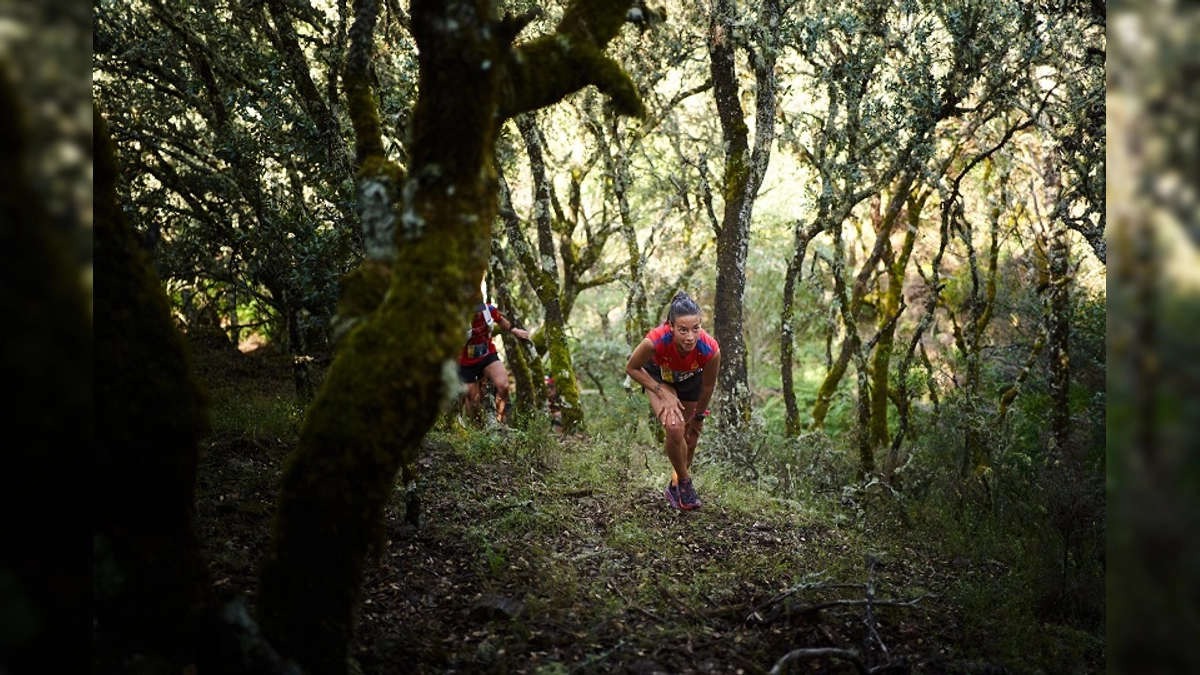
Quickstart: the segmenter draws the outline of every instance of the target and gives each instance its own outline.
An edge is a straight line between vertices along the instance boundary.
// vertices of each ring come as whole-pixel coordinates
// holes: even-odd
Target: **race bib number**
[[[486,343],[481,344],[467,345],[467,351],[469,358],[482,358],[488,354],[490,345]]]
[[[677,371],[666,369],[661,370],[662,377],[664,382],[673,383],[679,383],[692,377],[699,371]]]

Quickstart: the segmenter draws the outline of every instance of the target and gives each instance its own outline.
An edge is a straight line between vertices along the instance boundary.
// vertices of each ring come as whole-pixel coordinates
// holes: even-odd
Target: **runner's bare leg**
[[[485,376],[491,380],[496,389],[496,397],[497,421],[507,425],[508,419],[507,411],[509,399],[509,383],[507,371],[503,362],[498,360],[485,367]]]

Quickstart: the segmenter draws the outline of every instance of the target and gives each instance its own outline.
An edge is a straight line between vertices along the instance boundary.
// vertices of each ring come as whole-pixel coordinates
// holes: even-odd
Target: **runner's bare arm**
[[[635,348],[628,360],[625,368],[629,377],[649,391],[655,391],[657,383],[643,367],[650,359],[654,350],[653,344],[648,338],[642,340]]]
[[[652,404],[660,420],[667,424],[665,417],[668,411],[672,411],[682,421],[683,405],[672,386],[661,384],[650,375],[644,368],[644,364],[648,362],[654,353],[654,345],[647,337],[635,348],[626,365],[626,371],[630,378],[644,387],[651,397]]]
[[[697,403],[696,412],[701,413],[706,410],[714,392],[717,383],[720,363],[720,352],[719,349],[705,365],[701,374],[702,378],[701,389]]]
[[[525,340],[529,340],[529,332],[524,329],[514,327],[510,321],[505,317],[502,314],[500,320],[496,323],[500,326],[501,330],[505,330],[510,332],[519,339]]]

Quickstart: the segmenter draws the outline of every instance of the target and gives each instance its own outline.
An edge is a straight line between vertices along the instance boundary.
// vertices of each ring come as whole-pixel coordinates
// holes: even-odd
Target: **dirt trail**
[[[619,469],[600,465],[618,479],[575,487],[566,467],[535,452],[516,457],[485,447],[481,455],[468,456],[449,435],[433,434],[420,461],[422,513],[417,528],[405,523],[403,488],[387,512],[391,533],[377,563],[367,573],[355,655],[367,675],[402,673],[767,673],[780,657],[799,647],[857,650],[870,665],[893,663],[899,672],[965,672],[950,666],[960,635],[951,609],[936,597],[924,597],[914,608],[873,604],[868,625],[865,582],[873,581],[878,599],[912,600],[912,589],[938,588],[947,578],[943,565],[917,552],[884,555],[870,569],[856,538],[824,524],[807,522],[779,510],[754,518],[711,499],[702,511],[689,513],[668,509],[660,494],[635,482],[621,486]],[[197,501],[201,532],[219,590],[254,595],[257,563],[266,547],[279,467],[295,439],[225,431],[208,440],[202,460]],[[201,373],[217,391],[235,384],[238,390],[288,397],[292,384],[286,358],[228,355],[201,358]],[[787,672],[830,673],[855,672],[847,659],[801,659]],[[552,451],[559,456],[587,452],[587,443],[571,439]],[[818,579],[814,574],[836,568],[843,578]]]

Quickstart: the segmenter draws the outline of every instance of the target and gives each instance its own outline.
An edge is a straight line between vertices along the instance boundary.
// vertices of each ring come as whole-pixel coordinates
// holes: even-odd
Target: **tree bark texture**
[[[757,49],[747,44],[756,81],[755,141],[751,150],[748,130],[740,102],[735,60],[737,43],[735,32],[738,19],[733,0],[716,0],[710,20],[708,46],[715,101],[725,146],[724,179],[724,209],[717,235],[717,273],[714,310],[715,336],[721,346],[722,359],[717,395],[720,414],[717,418],[723,430],[745,429],[750,422],[751,406],[743,328],[743,314],[748,246],[754,204],[768,166],[774,135],[776,100],[775,64],[778,50],[781,9],[778,0],[762,0],[757,18],[759,35]]]
[[[970,292],[965,302],[965,321],[960,325],[952,308],[949,312],[956,344],[966,365],[964,377],[960,384],[968,411],[977,411],[979,388],[982,383],[983,352],[986,333],[994,312],[999,262],[999,208],[994,206],[989,216],[989,242],[986,251],[985,267],[981,265],[974,239],[975,226],[957,206],[953,211],[958,233],[967,251],[968,269],[971,281]],[[974,476],[984,479],[991,462],[990,445],[983,436],[985,431],[981,415],[973,415],[968,422],[964,440],[963,477]]]
[[[69,246],[42,204],[25,169],[28,160],[27,133],[17,90],[8,81],[8,63],[0,58],[0,267],[5,279],[0,285],[0,310],[5,318],[5,348],[0,353],[0,367],[11,393],[4,406],[12,437],[34,439],[32,444],[11,443],[0,456],[0,551],[0,576],[6,583],[0,606],[5,627],[0,668],[15,674],[45,672],[86,672],[93,649],[63,639],[78,630],[80,609],[87,591],[86,569],[78,560],[78,549],[66,521],[78,512],[99,506],[100,493],[89,493],[88,478],[105,473],[104,467],[89,467],[88,451],[94,452],[93,339],[90,310]],[[99,189],[95,194],[97,231],[102,217],[110,216]],[[97,161],[97,188],[106,167]],[[104,129],[96,124],[97,138]]]
[[[520,365],[514,367],[514,376],[519,366],[529,372],[530,388],[526,396],[529,398],[530,412],[540,408],[547,401],[548,393],[545,381],[546,374],[539,351],[532,336],[529,341],[511,340],[512,352]],[[527,243],[521,233],[519,218],[512,208],[511,198],[503,174],[498,171],[500,206],[500,221],[509,244],[509,249],[518,257],[516,262],[527,268],[532,265],[532,256]],[[503,306],[512,308],[514,304],[505,284],[497,284],[497,296]],[[493,257],[500,261],[507,270],[509,257],[498,244],[499,238],[493,237]],[[523,396],[518,388],[518,410],[524,410]],[[511,345],[506,341],[506,349]],[[516,384],[520,387],[520,379]]]
[[[562,430],[569,432],[582,429],[584,419],[576,373],[572,363],[565,328],[565,319],[562,308],[558,269],[552,227],[551,196],[540,134],[534,116],[528,113],[516,116],[516,122],[525,143],[534,185],[534,220],[538,237],[537,256],[524,269],[543,308],[545,322],[542,328],[550,358],[549,374],[554,380],[562,400]]]
[[[1070,284],[1071,280],[1069,255],[1070,251],[1065,224],[1055,223],[1048,242],[1049,283],[1048,289],[1047,338],[1049,354],[1049,390],[1051,401],[1049,420],[1050,445],[1051,449],[1049,460],[1066,459],[1071,431],[1070,398],[1070,342],[1071,320]]]
[[[903,285],[908,261],[911,256],[920,222],[920,213],[925,201],[924,197],[909,200],[906,214],[907,228],[899,251],[889,251],[885,257],[886,268],[885,272],[886,288],[882,289],[878,317],[879,327],[871,362],[872,398],[870,438],[872,446],[877,449],[887,446],[889,442],[888,404],[890,399],[889,377],[899,316],[904,310]]]
[[[780,345],[781,383],[785,405],[785,434],[790,437],[798,436],[803,430],[800,421],[798,403],[796,399],[793,371],[794,364],[795,316],[795,294],[796,286],[799,281],[808,246],[816,232],[816,227],[805,228],[797,222],[794,228],[794,249],[786,270],[783,291],[783,304],[781,312],[781,340]]]
[[[187,346],[172,321],[168,300],[154,271],[116,202],[116,162],[104,119],[97,110],[94,121],[96,173],[94,274],[104,281],[95,288],[96,339],[94,357],[97,364],[95,392],[99,425],[92,453],[94,571],[96,575],[94,608],[100,636],[99,651],[112,659],[139,653],[161,659],[162,666],[178,671],[194,657],[193,622],[206,601],[210,586],[195,527],[194,497],[200,438],[209,430],[207,397],[193,375]]]

